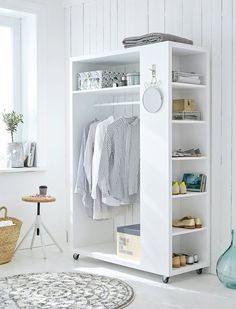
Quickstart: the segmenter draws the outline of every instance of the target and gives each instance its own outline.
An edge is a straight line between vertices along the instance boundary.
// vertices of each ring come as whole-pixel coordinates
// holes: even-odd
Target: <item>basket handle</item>
[[[4,215],[5,219],[7,216],[7,208],[5,207],[0,207],[0,213],[2,209],[3,210],[5,211],[5,217]]]

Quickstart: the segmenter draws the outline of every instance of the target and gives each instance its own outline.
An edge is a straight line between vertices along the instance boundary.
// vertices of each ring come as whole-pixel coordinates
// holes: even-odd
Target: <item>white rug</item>
[[[61,308],[82,309],[116,309],[124,308],[130,304],[134,298],[134,291],[129,285],[122,281],[114,278],[83,273],[38,273],[17,275],[3,278],[0,278],[0,309],[13,309],[17,308],[26,309],[57,309]]]

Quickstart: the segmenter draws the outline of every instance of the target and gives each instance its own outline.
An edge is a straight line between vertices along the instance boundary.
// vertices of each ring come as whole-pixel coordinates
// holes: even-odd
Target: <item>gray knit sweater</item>
[[[102,193],[103,197],[111,196],[118,199],[123,202],[129,203],[132,195],[138,193],[139,189],[140,152],[139,131],[140,133],[140,120],[136,117],[127,118],[122,117],[117,120],[108,126],[107,133],[104,142],[100,163],[98,185]]]

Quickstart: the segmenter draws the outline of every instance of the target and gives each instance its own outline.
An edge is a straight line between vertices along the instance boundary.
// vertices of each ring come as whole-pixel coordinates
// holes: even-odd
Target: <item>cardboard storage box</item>
[[[117,254],[118,256],[123,258],[128,259],[135,261],[139,261],[140,257],[140,224],[135,224],[137,225],[124,226],[118,227],[117,230]]]
[[[173,102],[173,112],[184,112],[182,111],[188,112],[195,111],[195,103],[193,99],[174,99]]]

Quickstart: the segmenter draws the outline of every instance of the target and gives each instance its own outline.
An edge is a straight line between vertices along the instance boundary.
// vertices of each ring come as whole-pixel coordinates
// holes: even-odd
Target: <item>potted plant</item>
[[[14,111],[10,112],[12,113],[3,113],[3,121],[6,125],[6,129],[11,135],[11,143],[8,143],[7,152],[7,167],[23,167],[24,165],[24,157],[23,144],[18,142],[14,142],[14,133],[16,133],[19,125],[21,123],[23,123],[23,115],[19,114]]]

